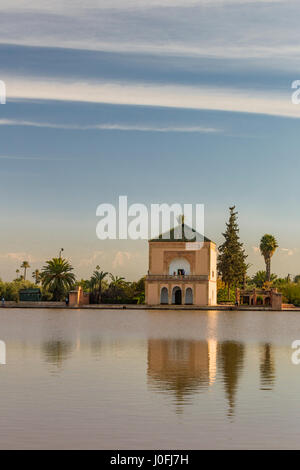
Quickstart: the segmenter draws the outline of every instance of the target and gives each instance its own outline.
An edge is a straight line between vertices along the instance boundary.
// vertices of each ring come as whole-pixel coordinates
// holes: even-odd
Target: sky
[[[300,106],[292,103],[292,81],[300,80],[299,29],[300,2],[292,0],[89,0],[84,2],[64,0],[40,1],[2,0],[0,6],[0,78],[6,85],[6,104],[0,104],[0,197],[1,211],[0,278],[12,280],[24,259],[30,261],[31,271],[39,269],[63,247],[65,256],[72,262],[77,278],[88,278],[98,264],[104,270],[134,280],[145,274],[148,268],[147,240],[99,240],[96,236],[96,207],[102,203],[117,204],[120,195],[127,195],[129,204],[176,203],[205,204],[205,235],[220,245],[230,205],[235,205],[239,213],[240,235],[247,251],[251,274],[265,267],[258,249],[260,237],[269,232],[277,238],[279,246],[272,263],[273,271],[282,276],[300,274],[299,215],[299,140]]]

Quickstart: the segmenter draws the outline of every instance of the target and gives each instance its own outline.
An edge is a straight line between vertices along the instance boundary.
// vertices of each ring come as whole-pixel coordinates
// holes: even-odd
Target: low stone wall
[[[232,305],[226,305],[206,306],[200,307],[193,305],[162,305],[152,306],[141,304],[96,304],[76,306],[66,306],[65,302],[18,302],[5,301],[5,308],[54,308],[74,310],[80,309],[111,310],[115,309],[144,310],[189,310],[208,311],[206,310],[222,311],[233,310],[238,312],[245,311],[274,311],[273,307],[255,306],[242,306],[236,307]],[[280,311],[300,311],[300,307],[292,307],[285,305]],[[2,307],[0,302],[0,312]]]
[[[25,301],[21,302],[9,301],[5,301],[5,307],[16,308],[61,308],[66,306],[64,302],[43,301],[37,302],[29,302]],[[1,309],[2,305],[0,302],[0,307]]]

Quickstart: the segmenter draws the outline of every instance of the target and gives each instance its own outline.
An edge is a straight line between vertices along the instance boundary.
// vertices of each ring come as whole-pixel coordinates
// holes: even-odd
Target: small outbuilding
[[[39,288],[31,288],[29,289],[20,289],[19,292],[19,299],[20,301],[37,302],[41,301],[41,296],[42,298],[41,292]]]
[[[90,303],[89,300],[89,293],[84,292],[81,286],[79,286],[74,290],[69,292],[69,306],[72,307],[78,307],[83,305],[87,305]]]
[[[278,292],[276,288],[271,288],[269,289],[256,289],[250,290],[244,289],[238,290],[237,294],[237,300],[240,305],[251,306],[257,306],[270,308],[274,310],[282,310],[282,294]]]

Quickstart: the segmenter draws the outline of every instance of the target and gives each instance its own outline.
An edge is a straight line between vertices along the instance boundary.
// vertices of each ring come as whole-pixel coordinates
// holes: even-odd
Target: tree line
[[[43,300],[63,301],[70,290],[80,286],[90,294],[90,303],[145,303],[145,277],[136,282],[127,282],[124,277],[116,276],[103,270],[97,266],[89,279],[76,280],[73,268],[69,261],[61,256],[63,249],[61,249],[58,257],[47,261],[41,271],[37,269],[32,272],[33,283],[26,279],[30,266],[28,261],[23,261],[20,268],[16,270],[17,278],[11,283],[0,282],[0,296],[8,300],[18,300],[18,293],[21,288],[40,287]],[[218,301],[235,301],[236,288],[263,288],[278,287],[283,294],[285,301],[300,306],[300,275],[293,280],[289,277],[282,279],[271,273],[271,260],[278,246],[276,238],[270,234],[263,235],[260,241],[259,249],[266,265],[265,271],[258,271],[252,278],[247,275],[249,267],[244,246],[240,239],[238,221],[238,214],[233,205],[229,210],[229,218],[223,235],[224,240],[218,249]]]
[[[84,290],[90,294],[90,303],[143,303],[145,299],[145,277],[136,282],[132,282],[126,281],[124,277],[120,277],[104,271],[98,265],[90,278],[86,280],[82,279],[78,282],[73,271],[74,269],[70,262],[60,256],[47,261],[41,271],[37,269],[32,273],[33,283],[26,279],[28,270],[31,267],[28,261],[23,261],[20,267],[23,271],[22,275],[19,268],[16,270],[17,278],[11,282],[4,282],[0,279],[0,298],[4,297],[8,301],[18,301],[19,297],[19,292],[21,289],[36,288],[40,288],[42,295],[42,300],[62,301],[66,299],[69,291],[81,286]]]

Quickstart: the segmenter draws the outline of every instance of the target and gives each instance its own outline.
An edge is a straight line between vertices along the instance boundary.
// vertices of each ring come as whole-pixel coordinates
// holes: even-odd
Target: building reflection
[[[163,390],[174,394],[177,411],[182,410],[182,405],[188,402],[195,393],[208,390],[216,381],[217,371],[217,366],[224,385],[225,392],[229,407],[228,414],[231,417],[234,413],[236,397],[240,376],[243,369],[245,352],[243,343],[231,341],[227,341],[219,343],[214,339],[210,339],[206,341],[198,341],[162,339],[153,339],[148,341],[148,376],[149,384],[157,391]]]
[[[263,345],[260,358],[260,376],[261,390],[272,390],[275,382],[275,365],[273,351],[272,347],[270,343],[267,343]]]
[[[175,340],[165,339],[152,339],[148,341],[148,375],[149,383],[157,389],[169,391],[173,393],[175,397],[175,401],[178,407],[187,401],[189,397],[202,389],[207,389],[214,382],[216,375],[216,356],[217,344],[215,340],[203,341],[192,341],[180,339]]]

